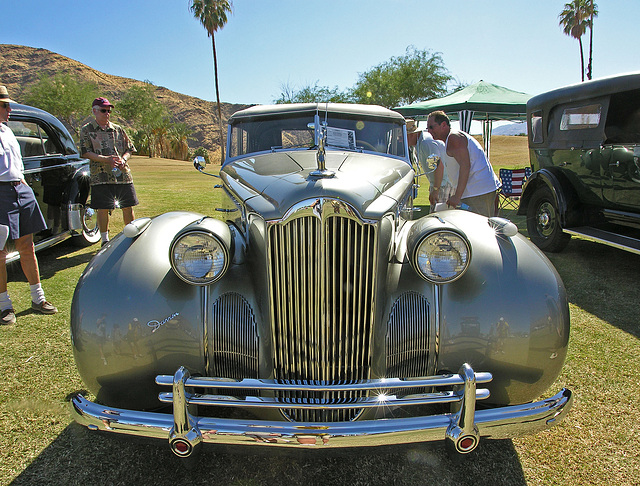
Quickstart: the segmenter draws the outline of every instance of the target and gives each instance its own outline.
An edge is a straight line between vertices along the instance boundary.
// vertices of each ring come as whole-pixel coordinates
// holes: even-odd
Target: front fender
[[[204,288],[188,284],[179,279],[172,270],[169,259],[169,248],[174,236],[186,226],[201,218],[199,214],[183,212],[171,212],[154,218],[144,232],[134,239],[120,234],[101,250],[88,265],[79,280],[74,294],[71,310],[71,336],[76,363],[82,379],[99,401],[147,409],[158,406],[155,376],[159,373],[172,373],[176,366],[186,366],[195,374],[204,373],[203,314]]]
[[[488,402],[505,405],[530,401],[541,395],[554,382],[561,370],[567,351],[570,327],[568,300],[562,280],[546,256],[526,238],[520,234],[510,237],[500,234],[489,225],[487,218],[465,211],[454,210],[437,213],[446,223],[442,225],[444,229],[454,227],[468,238],[471,248],[470,266],[463,276],[451,283],[436,285],[421,280],[408,262],[404,263],[402,273],[398,280],[404,292],[414,290],[432,303],[430,321],[434,326],[436,362],[432,373],[455,372],[461,363],[468,363],[473,367],[493,374],[493,381],[487,385],[491,393]]]

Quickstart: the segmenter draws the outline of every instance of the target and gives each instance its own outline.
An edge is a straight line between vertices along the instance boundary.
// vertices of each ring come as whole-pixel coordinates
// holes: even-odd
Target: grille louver
[[[371,344],[374,316],[373,302],[376,261],[376,225],[362,222],[347,204],[333,200],[318,200],[300,208],[281,223],[272,224],[269,228],[269,267],[275,378],[283,382],[306,383],[347,383],[370,378]],[[334,411],[320,410],[290,410],[286,413],[291,420],[317,422],[351,420],[359,414],[359,409]],[[297,392],[279,397],[283,402],[343,403],[355,400],[361,395],[341,393],[313,393]]]

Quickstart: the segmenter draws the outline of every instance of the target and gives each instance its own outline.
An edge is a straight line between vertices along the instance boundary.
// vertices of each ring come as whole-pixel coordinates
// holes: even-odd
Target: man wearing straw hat
[[[24,168],[19,144],[11,129],[6,125],[11,111],[10,103],[16,103],[9,96],[5,86],[0,86],[0,312],[0,325],[14,324],[16,320],[15,312],[7,290],[8,279],[6,265],[7,250],[6,245],[7,239],[11,239],[20,255],[20,260],[23,271],[30,285],[32,309],[43,314],[55,314],[58,310],[46,300],[41,284],[38,263],[33,242],[33,234],[48,228],[35,198],[33,191],[24,179]]]

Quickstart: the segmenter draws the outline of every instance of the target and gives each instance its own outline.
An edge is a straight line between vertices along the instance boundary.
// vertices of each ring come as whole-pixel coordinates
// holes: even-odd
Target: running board
[[[564,229],[562,230],[566,233],[594,241],[637,254],[640,254],[640,240],[615,233],[587,226]]]

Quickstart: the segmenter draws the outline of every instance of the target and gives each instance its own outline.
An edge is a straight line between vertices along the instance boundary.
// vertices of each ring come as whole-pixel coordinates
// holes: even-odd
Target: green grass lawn
[[[196,470],[175,469],[177,462],[165,442],[149,443],[95,434],[71,422],[67,407],[67,395],[84,388],[74,364],[69,334],[69,310],[74,288],[84,267],[99,247],[77,250],[65,242],[38,255],[46,296],[61,309],[56,316],[41,316],[30,312],[28,286],[18,267],[11,271],[9,288],[17,311],[18,325],[0,328],[0,484],[170,485],[185,479],[191,484],[269,485],[303,481],[310,484],[431,484],[544,485],[639,484],[640,458],[640,374],[640,329],[636,312],[639,299],[640,257],[583,240],[573,240],[563,253],[549,256],[563,278],[569,295],[572,327],[568,357],[562,373],[549,394],[566,385],[575,392],[574,408],[562,424],[540,434],[511,440],[484,441],[479,451],[464,459],[449,458],[442,444],[409,445],[340,452],[207,447]],[[217,180],[197,173],[190,163],[137,157],[131,162],[141,205],[136,208],[136,216],[151,216],[174,209],[208,213],[215,204]],[[527,161],[520,148],[504,159],[504,166],[523,167]],[[122,230],[122,213],[115,213],[112,222],[112,236]],[[503,153],[496,142],[491,148],[496,159]],[[523,218],[513,218],[524,232]],[[109,288],[104,289],[104,298],[109,300]]]

